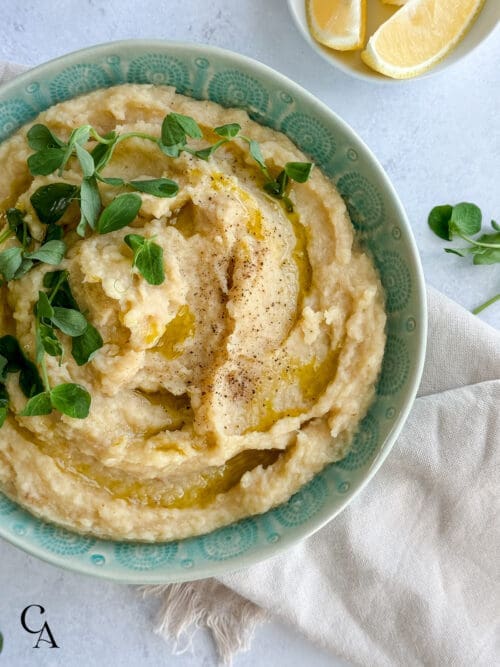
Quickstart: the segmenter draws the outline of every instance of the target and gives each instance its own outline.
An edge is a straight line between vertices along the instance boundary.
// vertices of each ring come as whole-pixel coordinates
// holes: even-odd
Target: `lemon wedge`
[[[306,5],[307,18],[312,36],[323,45],[336,50],[354,50],[363,46],[365,33],[366,0],[307,0]]]
[[[396,5],[400,6],[405,4],[409,1],[407,0],[382,0],[383,4]]]
[[[365,51],[360,54],[365,63],[373,69],[387,76],[400,79],[414,77],[428,70],[442,59],[458,44],[472,24],[482,8],[485,0],[410,0],[375,32],[369,40]]]

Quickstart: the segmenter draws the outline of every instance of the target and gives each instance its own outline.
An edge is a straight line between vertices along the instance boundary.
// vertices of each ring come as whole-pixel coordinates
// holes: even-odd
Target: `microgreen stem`
[[[473,309],[472,313],[477,315],[478,314],[487,308],[494,303],[498,301],[500,301],[500,293],[495,296],[491,298],[487,301],[474,309]]]
[[[7,240],[13,233],[9,226],[8,229],[7,227],[1,235],[0,233],[0,244]]]
[[[268,169],[267,166],[266,166],[259,164],[259,166],[261,170],[269,181],[273,181]],[[250,147],[251,143],[251,139],[239,133],[237,138],[238,138],[242,140],[248,144]]]
[[[94,128],[91,128],[90,132],[90,136],[91,136],[97,141],[100,143],[105,144],[109,144],[114,142],[115,138],[106,139],[106,138],[101,136]]]
[[[44,387],[47,392],[50,392],[50,385],[47,372],[45,360],[45,353],[39,364],[40,370],[41,370],[42,382],[43,380]]]
[[[62,284],[66,279],[68,274],[64,271],[62,271],[56,283],[52,289],[48,298],[49,303],[51,304],[55,296]]]
[[[500,249],[500,244],[496,244],[488,243],[477,241],[470,237],[464,234],[460,233],[457,235],[459,236],[464,240],[474,245],[481,247],[489,248]]]
[[[41,342],[39,330],[40,326],[40,318],[38,314],[36,314],[35,321],[35,326],[37,333],[36,337],[37,341],[37,348],[36,353],[38,364],[41,371],[41,375],[43,384],[46,391],[50,391],[50,385],[47,372],[45,360],[45,351]]]
[[[144,139],[149,140],[157,144],[158,138],[153,136],[146,133],[136,132],[128,132],[130,133],[125,133],[118,136],[115,140],[115,144],[117,144],[124,140],[135,137]]]
[[[135,137],[140,138],[151,141],[154,143],[158,143],[158,138],[152,136],[146,133],[136,132],[129,132],[117,136],[112,139],[103,141],[101,142],[110,145],[109,152],[105,160],[104,164],[98,164],[96,170],[96,175],[99,179],[99,173],[110,161],[115,149],[118,144],[127,139]]]

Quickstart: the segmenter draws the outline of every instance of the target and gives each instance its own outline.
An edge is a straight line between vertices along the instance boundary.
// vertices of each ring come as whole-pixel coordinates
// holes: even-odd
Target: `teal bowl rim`
[[[281,553],[312,535],[338,515],[365,487],[378,470],[388,455],[401,431],[413,405],[421,379],[425,360],[427,336],[427,299],[423,271],[416,244],[408,218],[394,187],[382,166],[365,143],[348,124],[324,103],[289,78],[257,60],[219,47],[179,41],[132,39],[111,42],[88,47],[67,54],[32,68],[0,86],[0,99],[42,74],[57,70],[61,64],[68,66],[81,56],[113,54],[119,49],[125,49],[129,47],[161,49],[171,52],[189,49],[193,55],[204,56],[212,54],[228,59],[229,63],[259,70],[300,97],[306,97],[313,108],[330,116],[346,135],[363,149],[365,159],[377,171],[384,188],[389,192],[400,224],[406,237],[409,265],[416,279],[415,288],[417,307],[417,319],[415,333],[418,340],[414,370],[406,384],[399,414],[363,479],[346,493],[343,500],[332,510],[328,503],[315,515],[289,532],[277,543],[268,543],[256,552],[240,555],[229,561],[205,561],[197,565],[196,571],[186,571],[166,577],[155,571],[128,571],[125,577],[122,572],[114,573],[112,569],[94,569],[90,563],[67,561],[59,555],[33,543],[25,543],[22,536],[7,533],[0,524],[0,536],[13,545],[42,560],[67,570],[120,583],[133,584],[152,584],[188,581],[226,574],[255,564]]]

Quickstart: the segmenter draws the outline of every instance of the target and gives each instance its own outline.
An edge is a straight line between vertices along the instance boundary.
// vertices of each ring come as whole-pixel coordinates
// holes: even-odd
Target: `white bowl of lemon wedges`
[[[457,62],[473,50],[493,31],[500,21],[500,0],[288,0],[289,8],[300,32],[313,49],[331,64],[349,74],[370,81],[396,81],[429,75],[440,71]]]

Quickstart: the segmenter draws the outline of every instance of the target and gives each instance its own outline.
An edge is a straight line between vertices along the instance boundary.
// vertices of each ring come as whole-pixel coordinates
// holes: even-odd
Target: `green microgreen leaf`
[[[135,219],[139,212],[142,202],[139,195],[131,193],[127,193],[118,196],[107,206],[101,214],[97,222],[97,231],[101,234],[103,234],[118,230],[130,224]]]
[[[124,237],[125,242],[134,252],[140,248],[144,245],[146,241],[146,237],[136,234],[129,234]]]
[[[60,148],[65,144],[53,134],[48,127],[42,124],[35,124],[30,129],[27,134],[28,145],[35,151],[42,151],[48,148]]]
[[[84,316],[78,310],[56,306],[53,309],[54,312],[50,319],[53,324],[64,333],[72,337],[82,335],[87,327],[87,322]]]
[[[60,182],[39,187],[33,194],[30,199],[32,205],[40,221],[44,224],[53,224],[60,220],[71,203],[78,195],[78,187],[67,183]]]
[[[88,416],[91,402],[91,397],[88,391],[80,385],[72,383],[63,383],[51,389],[50,394],[50,399],[53,407],[60,412],[73,418],[85,419]]]
[[[172,112],[168,116],[176,121],[178,125],[182,128],[185,134],[192,138],[201,138],[203,135],[201,130],[195,120],[191,117],[179,113]],[[162,139],[163,141],[163,134]]]
[[[235,138],[241,130],[241,126],[237,123],[230,123],[214,128],[214,132],[220,136],[230,139]]]
[[[36,305],[36,313],[39,318],[44,318],[51,319],[54,314],[54,310],[52,306],[46,293],[39,290],[39,295],[38,301]]]
[[[25,357],[16,338],[10,335],[6,335],[0,338],[0,354],[7,360],[7,364],[3,370],[9,373],[15,373],[20,371],[19,382],[20,387],[26,397],[29,398],[43,390],[43,384],[37,369],[35,365]]]
[[[0,252],[0,273],[2,274],[5,281],[9,281],[13,279],[16,273],[21,266],[22,262],[22,248],[17,246]]]
[[[450,205],[440,205],[433,208],[429,214],[428,219],[428,225],[436,235],[443,239],[448,241],[451,240],[449,225],[451,218],[453,207]]]
[[[54,223],[47,225],[47,230],[44,239],[45,243],[53,240],[62,240],[64,233],[63,227]]]
[[[78,144],[75,144],[76,154],[81,167],[84,178],[89,178],[94,175],[95,167],[94,161],[92,155],[88,151]]]
[[[25,359],[24,367],[21,370],[19,378],[19,384],[21,389],[26,397],[29,398],[43,391],[43,383],[40,377],[37,367],[29,360]]]
[[[56,356],[54,357],[62,356],[63,352],[62,346],[53,329],[46,324],[40,323],[39,326],[39,331],[40,343],[44,351],[51,356]]]
[[[129,184],[137,190],[158,197],[169,198],[175,196],[179,189],[178,183],[166,178],[158,178],[160,179],[140,180],[129,181]]]
[[[472,247],[465,247],[463,248],[445,248],[444,250],[446,253],[453,254],[463,257],[474,253],[476,248]]]
[[[32,175],[49,175],[61,167],[65,158],[65,151],[60,148],[46,148],[35,153],[29,156],[27,161],[29,169]]]
[[[170,145],[165,145],[159,140],[158,145],[161,151],[168,156],[172,158],[176,158],[179,157],[181,150],[185,147],[185,143],[181,143]]]
[[[8,413],[9,399],[7,391],[4,385],[0,383],[0,427],[3,426]],[[1,632],[0,635],[0,651],[1,653],[2,643]]]
[[[24,215],[19,209],[15,208],[10,208],[6,210],[7,221],[9,226],[12,231],[16,232],[18,228],[22,225],[24,219]]]
[[[73,296],[68,281],[68,272],[64,270],[59,270],[46,273],[43,278],[43,286],[49,289],[50,300],[53,306],[57,306],[65,308],[69,308],[79,310],[79,306]]]
[[[284,171],[289,178],[299,183],[304,183],[309,179],[313,165],[312,163],[302,162],[289,162],[285,164]]]
[[[473,263],[476,265],[487,265],[491,264],[500,263],[500,247],[498,248],[483,248],[481,252],[477,252],[474,254]]]
[[[17,238],[24,248],[26,248],[31,244],[32,238],[27,224],[24,219],[24,215],[18,208],[9,208],[6,212],[7,220],[9,229],[14,232]]]
[[[112,157],[118,136],[113,130],[102,138],[110,143],[98,143],[96,147],[93,149],[91,154],[94,162],[96,172],[101,172],[108,163]]]
[[[36,251],[24,254],[26,258],[43,262],[48,264],[55,265],[59,264],[62,260],[66,251],[66,244],[61,240],[50,240],[39,247]]]
[[[450,233],[452,234],[471,236],[479,232],[481,228],[482,216],[481,211],[475,204],[464,202],[456,205],[453,208],[449,225]]]
[[[199,158],[204,160],[208,160],[209,158],[219,147],[228,142],[228,139],[221,139],[211,146],[195,151],[194,154]]]
[[[67,278],[67,271],[55,271],[45,274],[43,282],[45,287],[49,289],[54,309],[57,307],[79,311],[79,308],[72,294]],[[91,323],[86,321],[86,329],[79,335],[72,336],[72,355],[78,365],[80,366],[86,363],[94,356],[95,352],[103,346],[103,341],[101,335]]]
[[[76,146],[77,145],[82,145],[88,142],[92,128],[90,125],[84,125],[79,127],[72,131],[68,144]]]
[[[64,152],[61,164],[59,166],[59,175],[61,175],[67,163],[73,154],[73,152],[78,150],[78,146],[81,146],[89,140],[91,128],[91,125],[85,125],[77,128],[72,131]]]
[[[475,240],[476,243],[485,245],[494,246],[500,248],[500,233],[495,232],[490,234],[483,234]]]
[[[261,151],[260,146],[258,142],[254,140],[250,140],[249,145],[249,149],[252,156],[259,166],[262,172],[270,179],[268,168],[266,164]]]
[[[4,369],[8,373],[14,373],[20,371],[24,364],[24,356],[21,350],[18,342],[16,338],[10,335],[7,335],[0,337],[0,355],[8,361]]]
[[[33,416],[46,415],[52,413],[52,405],[50,391],[45,391],[38,394],[29,399],[24,408],[19,414],[22,416]]]
[[[88,178],[83,178],[80,190],[80,200],[81,218],[77,228],[77,232],[80,236],[84,236],[87,225],[94,230],[102,207],[99,190],[97,184],[96,178],[93,176]]]
[[[268,194],[272,196],[279,197],[281,188],[280,184],[275,180],[265,182],[263,188]]]
[[[86,328],[83,334],[72,338],[72,355],[78,365],[81,366],[85,364],[93,358],[95,354],[103,345],[103,340],[100,334],[92,324],[88,323]]]
[[[162,123],[161,134],[161,141],[164,146],[169,147],[178,145],[184,145],[186,142],[186,130],[182,127],[173,114],[168,114],[164,119]]]
[[[279,194],[282,198],[283,197],[285,193],[289,183],[289,177],[285,170],[282,170],[276,179],[279,187]]]
[[[34,262],[29,259],[27,259],[23,258],[20,266],[16,272],[13,279],[16,280],[20,279],[23,276],[33,267],[34,263]]]
[[[0,381],[3,382],[6,378],[7,370],[6,372],[7,360],[3,355],[0,355]]]
[[[284,201],[288,211],[293,212],[293,205],[289,198],[285,196],[286,191],[289,183],[289,178],[285,170],[282,170],[277,176],[276,180],[271,180],[265,183],[263,187],[266,192],[277,199],[281,199]]]
[[[102,182],[112,186],[117,187],[124,186],[126,182],[121,178],[113,177],[104,177],[98,176],[98,179]]]
[[[500,231],[500,224],[495,221],[496,220],[491,220],[491,225],[494,230],[499,231]]]
[[[159,285],[163,283],[165,278],[163,263],[163,248],[151,240],[134,234],[124,236],[124,241],[134,252],[133,264],[150,285]]]

